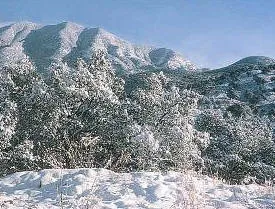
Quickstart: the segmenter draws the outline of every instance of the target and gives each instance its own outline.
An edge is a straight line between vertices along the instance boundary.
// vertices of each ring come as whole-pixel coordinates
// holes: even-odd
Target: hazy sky
[[[275,58],[275,0],[0,0],[0,22],[29,21],[46,24],[50,24],[65,21],[72,21],[90,27],[101,27],[125,39],[138,44],[146,44],[174,49],[201,67],[221,67],[244,57],[252,55],[263,55]]]

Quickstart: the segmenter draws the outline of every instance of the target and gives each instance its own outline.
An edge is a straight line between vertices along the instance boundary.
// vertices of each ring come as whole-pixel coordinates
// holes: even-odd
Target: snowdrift
[[[254,184],[248,185],[228,185],[216,179],[212,179],[208,177],[189,172],[185,173],[169,172],[165,173],[155,172],[117,173],[104,169],[50,169],[37,172],[32,171],[20,172],[10,175],[0,179],[0,208],[35,208],[39,209],[60,208],[149,208],[161,209],[176,208],[208,208],[230,208],[235,209],[242,208],[275,208],[275,194],[274,187],[267,185],[262,186]]]

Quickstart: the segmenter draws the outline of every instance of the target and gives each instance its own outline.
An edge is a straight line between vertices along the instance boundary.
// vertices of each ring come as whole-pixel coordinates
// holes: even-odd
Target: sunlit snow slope
[[[151,172],[129,173],[116,173],[103,169],[87,169],[57,170],[43,170],[39,172],[21,172],[13,174],[4,178],[0,179],[0,208],[39,208],[101,208],[149,208],[162,209],[175,208],[180,209],[187,208],[230,208],[234,209],[243,208],[275,208],[275,199],[274,188],[268,185],[264,186],[255,185],[241,186],[226,185],[219,181],[211,178],[190,173],[184,174],[173,172],[163,173]]]

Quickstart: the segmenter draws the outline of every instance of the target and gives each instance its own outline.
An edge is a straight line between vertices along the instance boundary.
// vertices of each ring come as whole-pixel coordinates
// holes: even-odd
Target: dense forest
[[[259,183],[275,178],[274,103],[274,65],[237,65],[218,70],[190,72],[178,70],[173,71],[149,69],[145,72],[130,74],[117,74],[111,67],[103,52],[97,51],[88,62],[78,59],[73,68],[62,61],[51,65],[46,73],[39,73],[28,59],[0,69],[0,176],[18,171],[51,168],[66,168],[95,167],[106,168],[119,172],[125,172],[145,170],[152,171],[158,170],[163,171],[171,170],[184,171],[190,169],[224,179],[230,183]]]

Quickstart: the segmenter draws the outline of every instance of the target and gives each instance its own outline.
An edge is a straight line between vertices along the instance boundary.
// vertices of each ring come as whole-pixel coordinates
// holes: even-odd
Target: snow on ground
[[[222,208],[241,209],[245,208],[254,209],[260,208],[267,209],[275,208],[275,188],[270,186],[248,185],[227,185],[216,179],[212,179],[208,177],[191,173],[184,174],[173,172],[161,173],[155,172],[117,173],[104,169],[67,169],[63,170],[54,169],[50,170],[19,172],[0,179],[0,208],[6,208],[10,209],[17,208],[47,209],[54,208],[87,208],[128,208],[173,209],[194,208],[199,209]]]

